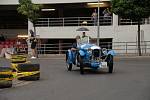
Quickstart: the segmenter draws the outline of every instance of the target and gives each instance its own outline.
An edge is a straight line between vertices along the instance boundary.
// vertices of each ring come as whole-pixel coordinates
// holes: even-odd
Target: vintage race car
[[[96,70],[104,68],[107,68],[109,73],[112,73],[113,71],[113,56],[115,56],[116,55],[114,51],[115,50],[111,50],[103,49],[96,45],[95,44],[85,43],[86,44],[81,44],[78,48],[77,50],[73,50],[69,49],[66,53],[66,62],[68,71],[71,71],[72,69],[73,64],[77,66],[78,67],[80,67],[80,73],[83,74],[84,74],[84,68],[87,67],[91,68]]]

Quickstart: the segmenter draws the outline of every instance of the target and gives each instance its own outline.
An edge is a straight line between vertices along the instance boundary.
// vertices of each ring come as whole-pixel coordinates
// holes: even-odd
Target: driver
[[[81,42],[81,38],[78,34],[76,37],[76,43],[73,43],[71,50],[74,50],[72,51],[76,50],[78,50],[76,49],[80,46]]]
[[[82,45],[80,44],[85,44],[90,43],[91,37],[87,36],[85,32],[83,32],[81,38],[78,34],[76,37],[76,43],[73,43],[71,50],[74,51],[75,51]]]

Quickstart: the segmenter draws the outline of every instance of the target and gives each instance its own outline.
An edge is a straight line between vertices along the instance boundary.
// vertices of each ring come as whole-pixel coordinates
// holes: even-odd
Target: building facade
[[[100,39],[100,43],[102,42],[108,46],[110,42],[111,48],[121,50],[117,52],[123,53],[127,52],[125,48],[134,49],[129,51],[131,53],[137,52],[136,48],[137,40],[137,33],[138,27],[136,22],[132,22],[131,20],[127,19],[122,19],[117,16],[117,15],[113,14],[105,19],[104,16],[103,11],[107,8],[111,9],[111,5],[110,0],[99,0],[101,1],[100,8],[100,29],[99,27],[100,32],[98,33],[98,27],[97,25],[93,25],[93,21],[91,19],[91,15],[94,9],[98,10],[97,9],[97,5],[88,4],[91,3],[96,3],[99,1],[97,0],[33,0],[34,3],[38,4],[42,4],[44,5],[42,9],[54,9],[54,11],[48,11],[41,10],[41,16],[36,24],[36,35],[42,40],[47,40],[46,44],[47,43],[51,44],[52,43],[57,43],[59,44],[57,49],[59,50],[63,48],[62,45],[64,43],[72,43],[77,35],[81,35],[82,32],[78,31],[76,31],[77,29],[83,26],[88,28],[90,30],[85,33],[91,37],[95,39],[97,39],[98,34],[99,34]],[[33,26],[31,22],[27,21],[24,17],[20,15],[21,16],[16,18],[18,18],[14,23],[13,19],[7,18],[12,22],[12,26],[8,27],[9,25],[2,27],[4,23],[0,23],[1,24],[0,33],[7,33],[7,35],[11,37],[15,37],[18,34],[28,34],[28,30],[33,29]],[[15,17],[17,13],[16,14],[16,9],[18,4],[18,0],[1,0],[0,3],[0,9],[1,13],[6,12],[8,11],[10,16]],[[141,41],[150,41],[150,24],[149,19],[144,19],[141,26]],[[119,46],[115,47],[113,43],[120,43],[125,42],[129,42],[134,43],[135,47],[129,46]],[[14,15],[12,14],[11,16],[11,11],[13,8]],[[16,26],[21,26],[19,27],[12,27],[13,25]],[[1,18],[6,17],[1,15],[0,19]],[[13,24],[16,23],[16,21],[19,24]],[[20,23],[18,22],[20,18]],[[8,23],[3,22],[6,24]],[[125,45],[127,44],[122,44]]]

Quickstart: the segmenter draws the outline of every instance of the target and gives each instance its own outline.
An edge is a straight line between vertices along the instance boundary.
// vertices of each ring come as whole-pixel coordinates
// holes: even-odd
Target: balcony
[[[61,27],[64,26],[84,26],[82,25],[88,26],[92,26],[96,24],[97,24],[97,21],[95,21],[96,23],[94,24],[94,22],[91,17],[66,17],[64,18],[39,18],[37,24],[36,22],[36,27],[53,27],[58,26],[56,27],[61,26]],[[106,17],[105,18],[102,16],[100,16],[100,25],[102,26],[106,26],[110,25],[108,26],[112,25],[112,16]]]
[[[65,17],[63,18],[39,18],[36,24],[36,27],[57,27],[62,26],[60,27],[65,26],[90,26],[97,25],[97,21],[95,21],[96,23],[95,25],[94,22],[91,17]],[[109,26],[113,25],[113,16],[103,17],[105,16],[100,16],[99,20],[100,26]],[[135,21],[133,21],[129,19],[125,19],[119,18],[118,25],[135,25],[139,24]],[[146,18],[145,20],[144,17],[141,21],[142,26],[144,24],[150,24],[150,18]]]

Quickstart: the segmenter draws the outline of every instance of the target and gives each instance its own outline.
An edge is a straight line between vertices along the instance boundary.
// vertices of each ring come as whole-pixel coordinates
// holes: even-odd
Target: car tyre
[[[68,52],[66,52],[66,63],[68,71],[71,71],[72,69],[72,64],[69,64],[67,63],[68,59]]]
[[[108,70],[109,73],[112,73],[113,71],[113,56],[109,54],[107,57]]]
[[[72,64],[67,64],[67,68],[69,72],[70,71],[72,70]]]
[[[83,76],[84,72],[83,61],[83,60],[81,56],[79,55],[78,57],[80,65],[80,74],[82,74]]]

